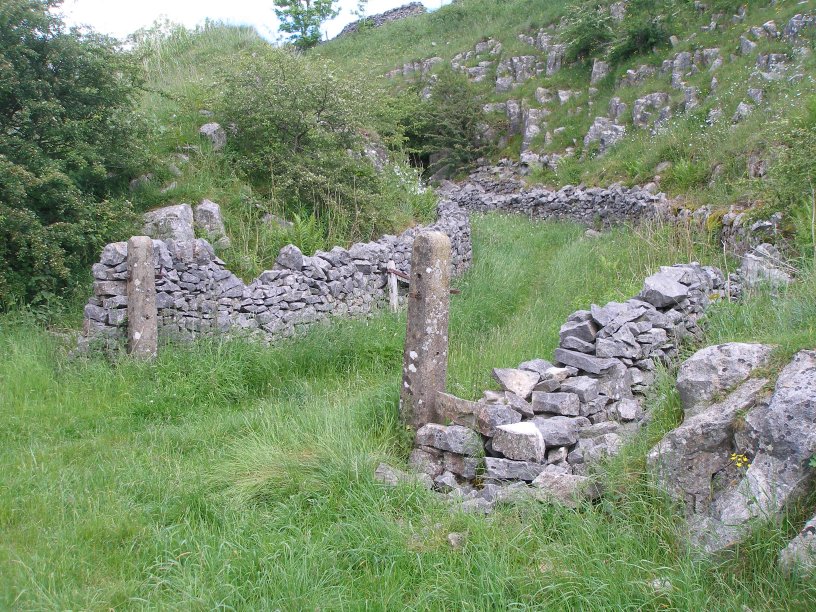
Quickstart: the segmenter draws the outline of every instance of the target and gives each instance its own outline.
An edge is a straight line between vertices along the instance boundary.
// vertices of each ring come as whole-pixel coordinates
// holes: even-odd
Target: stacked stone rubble
[[[392,22],[401,20],[424,14],[427,10],[421,2],[413,2],[397,7],[376,15],[369,16],[346,25],[337,36],[337,38],[357,32],[360,28],[361,24],[365,27],[370,27],[377,28]]]
[[[697,322],[714,296],[723,296],[724,276],[718,269],[692,264],[664,267],[645,281],[641,294],[623,303],[612,302],[573,313],[560,329],[560,345],[551,361],[536,359],[519,364],[518,368],[493,369],[502,391],[486,391],[479,401],[471,402],[443,394],[439,396],[443,411],[453,420],[453,425],[430,424],[419,430],[410,462],[413,469],[431,477],[437,490],[452,493],[474,509],[486,511],[507,493],[507,484],[512,484],[512,495],[529,494],[553,497],[565,503],[575,502],[574,495],[596,495],[587,476],[591,463],[616,454],[627,437],[635,432],[647,417],[642,405],[642,395],[654,379],[656,367],[676,356],[684,338],[701,336]]]
[[[446,184],[440,189],[444,195],[470,211],[477,212],[497,211],[523,214],[531,218],[577,221],[586,225],[611,225],[655,218],[671,223],[695,225],[708,230],[718,226],[722,244],[727,250],[740,255],[761,244],[778,242],[782,237],[782,214],[778,212],[765,219],[756,219],[750,210],[733,205],[725,215],[719,210],[702,207],[693,210],[683,207],[682,203],[669,200],[662,192],[654,193],[649,185],[626,188],[618,185],[602,188],[567,186],[557,191],[540,188],[526,188],[521,178],[522,164],[503,159],[498,165],[479,168],[462,185]]]
[[[189,339],[202,335],[236,333],[256,335],[266,340],[290,336],[299,329],[332,316],[363,315],[372,311],[385,295],[388,261],[393,260],[397,269],[406,274],[410,273],[410,257],[414,237],[425,229],[442,231],[451,238],[454,273],[462,273],[471,260],[470,226],[467,214],[455,203],[440,202],[438,221],[433,226],[412,228],[398,236],[388,235],[374,242],[354,244],[349,250],[338,247],[306,257],[292,244],[282,249],[273,268],[247,284],[230,271],[205,239],[154,241],[159,337]],[[121,344],[126,335],[127,291],[127,243],[107,244],[99,262],[93,266],[94,291],[85,308],[85,322],[82,346],[98,341],[107,346]]]
[[[468,182],[450,193],[449,197],[469,210],[478,212],[499,211],[520,213],[532,218],[575,221],[589,225],[601,224],[607,226],[653,216],[658,212],[659,205],[666,203],[665,196],[655,195],[639,187],[628,188],[620,186],[613,186],[609,188],[585,188],[566,186],[557,191],[538,188],[527,189],[521,188],[509,193],[499,187],[495,191],[489,182],[481,180]]]

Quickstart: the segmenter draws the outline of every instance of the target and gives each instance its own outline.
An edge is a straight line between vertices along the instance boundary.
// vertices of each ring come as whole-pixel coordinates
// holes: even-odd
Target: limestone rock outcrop
[[[706,347],[698,351],[681,365],[678,372],[677,385],[686,418],[690,418],[705,410],[712,400],[728,391],[749,378],[756,369],[767,364],[772,351],[772,347],[760,344],[734,343]]]
[[[810,491],[813,483],[813,471],[808,464],[816,449],[816,351],[800,351],[781,372],[769,398],[764,391],[767,380],[750,378],[724,399],[684,421],[682,425],[667,434],[649,454],[648,462],[659,486],[687,506],[689,540],[705,552],[715,552],[736,544],[748,533],[753,519],[774,519]]]

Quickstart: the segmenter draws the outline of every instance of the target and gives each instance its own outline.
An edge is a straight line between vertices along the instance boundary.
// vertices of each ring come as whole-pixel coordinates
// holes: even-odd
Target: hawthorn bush
[[[139,73],[127,54],[119,52],[113,40],[88,32],[66,29],[60,18],[51,11],[61,3],[54,0],[4,0],[0,7],[0,307],[13,303],[41,301],[64,290],[75,274],[88,265],[105,242],[120,234],[132,220],[129,203],[119,198],[143,156],[140,144],[143,125],[133,111],[134,98],[140,85]]]
[[[273,207],[305,220],[312,216],[330,241],[345,242],[370,239],[386,232],[398,231],[415,221],[427,216],[429,197],[418,186],[418,176],[405,163],[399,144],[402,137],[394,123],[394,115],[400,112],[390,107],[373,86],[352,75],[336,73],[330,64],[285,49],[268,47],[245,54],[222,72],[213,103],[218,118],[233,129],[228,144],[234,166]],[[384,144],[392,145],[389,152]]]

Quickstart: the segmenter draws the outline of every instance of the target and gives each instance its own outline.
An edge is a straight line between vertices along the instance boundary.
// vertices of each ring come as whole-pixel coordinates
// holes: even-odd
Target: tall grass
[[[0,608],[35,609],[143,608],[324,609],[724,609],[806,609],[816,602],[814,584],[784,577],[773,562],[792,525],[770,526],[730,561],[701,561],[687,554],[678,533],[678,513],[641,478],[643,450],[677,420],[678,404],[670,376],[662,376],[650,402],[655,417],[645,437],[608,468],[608,491],[599,504],[574,511],[534,504],[504,507],[488,518],[455,512],[430,493],[410,487],[384,488],[371,477],[377,461],[403,462],[410,442],[396,417],[405,318],[384,313],[366,320],[321,327],[303,337],[268,349],[240,343],[203,342],[164,350],[155,364],[68,359],[58,340],[21,318],[0,319],[0,466]],[[657,264],[717,256],[694,237],[659,228],[636,235],[622,229],[597,240],[584,239],[579,227],[492,216],[474,219],[475,261],[452,302],[450,390],[472,398],[489,385],[489,368],[549,354],[564,316],[573,309],[631,296]],[[776,303],[777,317],[761,301],[713,310],[709,318],[713,340],[751,339],[752,322],[761,323],[759,337],[794,338],[793,343],[814,343],[813,281],[809,278]],[[456,531],[467,535],[463,549],[451,549],[446,534]],[[668,592],[652,588],[655,578],[671,582]]]

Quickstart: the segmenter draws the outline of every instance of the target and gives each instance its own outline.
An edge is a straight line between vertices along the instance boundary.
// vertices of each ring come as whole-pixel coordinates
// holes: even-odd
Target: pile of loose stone
[[[424,14],[428,11],[421,2],[413,2],[391,9],[382,13],[366,17],[348,24],[341,31],[336,37],[339,38],[357,32],[361,26],[377,28],[392,22],[401,20]]]
[[[418,431],[409,464],[425,483],[463,503],[465,509],[485,512],[507,497],[528,496],[553,499],[571,505],[581,496],[596,496],[597,490],[589,476],[589,466],[600,458],[616,455],[626,438],[638,429],[646,417],[640,397],[654,379],[655,366],[675,356],[684,337],[701,335],[697,322],[713,297],[724,297],[724,276],[718,269],[692,264],[667,267],[646,279],[641,294],[623,303],[612,302],[572,314],[560,330],[560,344],[552,362],[540,358],[525,362],[514,369],[493,369],[502,391],[486,391],[479,401],[471,402],[440,393],[437,409],[453,422],[449,425],[427,424]],[[382,465],[378,477],[389,482],[410,478]]]
[[[354,244],[349,250],[338,247],[308,257],[293,245],[283,247],[274,266],[247,285],[229,270],[207,241],[182,234],[186,239],[154,240],[154,247],[159,335],[185,339],[220,333],[255,335],[266,341],[289,336],[304,327],[329,317],[367,314],[384,298],[389,260],[393,260],[397,269],[408,275],[414,237],[422,231],[434,230],[446,233],[451,239],[453,273],[461,273],[469,266],[472,255],[468,214],[455,203],[444,201],[438,205],[438,221],[431,226],[411,228],[399,236],[387,235],[374,242]],[[79,339],[82,350],[97,342],[107,349],[118,347],[126,339],[127,295],[127,242],[106,245],[99,262],[93,266],[94,293],[85,307],[84,335]],[[154,212],[148,217],[146,229],[175,231],[184,225],[176,215],[166,220]]]

